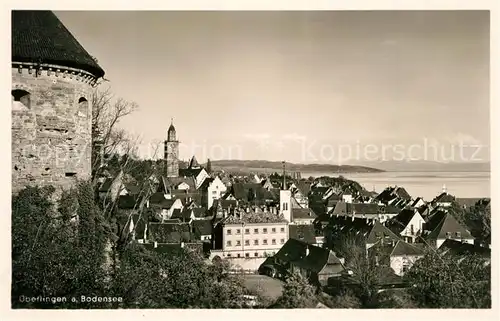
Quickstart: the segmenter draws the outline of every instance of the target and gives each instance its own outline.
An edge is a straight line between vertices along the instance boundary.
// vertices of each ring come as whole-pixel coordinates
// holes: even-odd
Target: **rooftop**
[[[12,13],[12,61],[31,63],[41,63],[59,65],[84,70],[92,74],[98,78],[104,76],[104,72],[97,62],[83,47],[57,17],[52,11],[30,10],[14,10]]]

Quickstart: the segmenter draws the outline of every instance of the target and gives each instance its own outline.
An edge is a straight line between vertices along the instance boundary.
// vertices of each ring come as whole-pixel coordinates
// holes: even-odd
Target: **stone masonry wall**
[[[165,175],[168,177],[177,177],[179,172],[179,162],[178,158],[179,148],[179,143],[176,141],[166,141],[165,144],[165,158],[166,168]]]
[[[12,189],[14,193],[26,185],[51,185],[65,189],[69,187],[78,179],[86,179],[90,177],[91,171],[91,119],[92,115],[91,104],[91,85],[78,77],[59,73],[43,71],[39,73],[35,70],[12,68],[12,90],[21,90],[29,92],[29,98],[17,102],[12,96]]]

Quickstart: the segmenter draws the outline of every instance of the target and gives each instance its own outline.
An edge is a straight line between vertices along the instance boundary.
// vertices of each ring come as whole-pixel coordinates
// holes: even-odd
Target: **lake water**
[[[393,186],[395,185],[404,187],[412,197],[422,197],[426,200],[430,200],[441,193],[444,185],[449,193],[457,197],[490,197],[490,172],[382,172],[380,173],[348,173],[340,174],[344,177],[356,181],[369,191],[374,190],[379,192],[388,186]],[[310,176],[332,176],[332,174],[313,172],[305,173],[301,173],[302,177],[306,178]]]

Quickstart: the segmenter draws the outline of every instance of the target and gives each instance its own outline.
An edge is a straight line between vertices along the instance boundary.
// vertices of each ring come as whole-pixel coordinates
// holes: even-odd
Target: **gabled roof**
[[[463,226],[449,213],[443,212],[439,212],[434,215],[429,222],[425,225],[425,229],[431,231],[426,237],[428,239],[445,239],[451,236],[455,238],[456,232],[460,233],[460,238],[467,239],[473,239],[473,238],[469,231]],[[452,235],[448,235],[449,232]]]
[[[385,226],[382,224],[377,220],[375,220],[371,229],[366,238],[366,243],[375,243],[381,239],[382,238],[388,238],[394,241],[398,241],[400,238]]]
[[[193,154],[193,156],[190,161],[188,167],[190,169],[199,168],[200,166],[195,156]]]
[[[415,207],[419,202],[419,201],[423,201],[423,198],[422,197],[418,197],[412,202],[411,207]]]
[[[435,198],[433,202],[438,203],[450,203],[455,201],[455,197],[451,195],[446,192],[443,192]]]
[[[390,256],[419,256],[424,255],[424,251],[421,249],[401,240],[399,240],[394,247],[390,254]]]
[[[389,220],[386,224],[388,228],[389,228],[396,233],[399,233],[404,230],[404,228],[408,225],[411,220],[416,214],[414,210],[408,209],[404,209],[400,211],[398,215]]]
[[[13,10],[11,14],[12,20],[12,37],[11,41],[12,47],[12,61],[51,64],[81,69],[91,73],[98,78],[103,76],[104,72],[97,62],[74,37],[66,27],[61,22],[54,13],[50,11],[34,10]]]
[[[407,201],[410,201],[411,199],[411,197],[409,193],[402,187],[397,187],[394,191],[394,192],[398,197],[403,199]]]
[[[286,262],[291,262],[296,261],[302,259],[305,255],[308,244],[304,242],[294,239],[289,239],[280,249],[274,256],[277,259]]]
[[[342,263],[336,255],[331,251],[325,248],[314,246],[308,246],[309,252],[303,259],[292,262],[295,265],[303,269],[316,273],[318,273],[324,269],[328,265],[334,265],[338,266],[338,271],[334,272],[340,272],[344,269]]]
[[[189,186],[189,190],[194,190],[196,189],[196,185],[195,181],[193,177],[166,177],[162,176],[162,180],[163,188],[164,192],[170,192],[174,190],[177,190],[177,188],[181,183],[185,183]]]

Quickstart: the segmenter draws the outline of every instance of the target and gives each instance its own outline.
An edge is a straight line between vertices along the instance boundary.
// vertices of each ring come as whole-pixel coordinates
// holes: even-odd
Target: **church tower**
[[[164,154],[164,175],[167,177],[178,177],[179,173],[179,143],[176,136],[176,131],[173,125],[173,119],[167,133],[167,140],[165,141]]]

